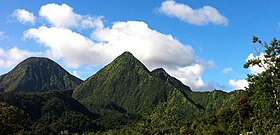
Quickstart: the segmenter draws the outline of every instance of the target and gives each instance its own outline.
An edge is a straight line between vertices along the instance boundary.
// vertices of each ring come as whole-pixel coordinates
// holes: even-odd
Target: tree
[[[1,103],[0,104],[0,134],[15,134],[19,132],[24,132],[28,127],[28,121],[29,121],[27,117],[22,110],[16,107],[3,102]]]
[[[263,49],[263,53],[260,49],[256,49],[257,55],[262,57],[258,57],[248,60],[244,67],[247,68],[257,66],[264,68],[263,72],[257,74],[249,75],[247,79],[250,84],[246,90],[249,92],[250,102],[254,110],[254,115],[253,120],[255,120],[253,130],[266,133],[266,131],[276,131],[277,124],[279,128],[280,104],[279,106],[280,96],[280,41],[275,38],[272,40],[270,44],[263,42],[257,37],[253,36],[253,43],[259,43]]]

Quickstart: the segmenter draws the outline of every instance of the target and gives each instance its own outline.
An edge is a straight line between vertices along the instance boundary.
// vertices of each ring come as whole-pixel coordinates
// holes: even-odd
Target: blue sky
[[[251,41],[253,35],[259,36],[263,40],[270,41],[273,37],[277,38],[280,31],[279,1],[275,0],[267,1],[261,0],[236,2],[232,0],[223,1],[213,0],[175,0],[168,1],[152,0],[140,1],[132,0],[110,0],[76,1],[72,0],[62,1],[38,1],[32,0],[28,2],[20,1],[0,0],[0,75],[9,72],[19,61],[32,56],[42,56],[51,58],[60,64],[70,72],[84,79],[92,75],[124,51],[130,51],[151,70],[162,66],[173,76],[179,78],[182,82],[196,90],[203,90],[222,89],[228,91],[246,86],[245,78],[248,73],[256,73],[261,70],[256,68],[243,69],[243,65],[248,57],[253,58],[254,50]]]

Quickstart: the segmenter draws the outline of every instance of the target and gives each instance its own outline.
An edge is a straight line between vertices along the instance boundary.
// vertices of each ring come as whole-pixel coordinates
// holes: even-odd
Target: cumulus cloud
[[[32,38],[34,39],[48,48],[47,52],[49,56],[54,58],[57,59],[63,59],[69,67],[70,66],[76,68],[85,63],[95,65],[107,63],[111,57],[106,58],[106,56],[108,56],[104,51],[104,45],[95,43],[88,38],[78,33],[74,32],[69,29],[53,27],[47,28],[49,27],[42,26],[38,28],[32,28],[25,32],[24,37],[27,38]]]
[[[156,67],[162,65],[171,65],[184,66],[188,66],[195,62],[196,59],[193,53],[192,47],[188,45],[184,45],[170,35],[166,35],[156,31],[149,28],[147,24],[143,22],[133,21],[126,22],[117,22],[110,28],[101,29],[96,31],[91,36],[96,40],[102,43],[106,46],[108,51],[115,56],[120,54],[124,51],[130,51],[140,59],[146,62],[144,63],[150,67]]]
[[[248,81],[244,79],[237,80],[233,79],[229,81],[228,84],[234,89],[243,89],[248,86]],[[260,67],[257,65],[253,66],[248,68],[251,74],[257,74],[262,72],[266,70],[264,69],[266,68]],[[259,53],[261,54],[259,56],[255,56],[251,53],[250,53],[247,58],[246,61],[249,61],[251,59],[259,59],[263,61],[265,58],[263,53]],[[225,71],[226,73],[228,69],[226,67],[223,72]],[[266,66],[265,64],[264,66]]]
[[[209,6],[205,6],[201,8],[197,9],[194,9],[189,6],[190,5],[185,4],[177,3],[173,0],[168,0],[161,3],[161,7],[157,10],[161,13],[171,17],[175,17],[185,22],[196,25],[205,25],[210,23],[218,25],[226,25],[228,24],[228,20],[225,16],[221,15],[217,9],[213,7]]]
[[[245,87],[249,86],[248,85],[248,81],[244,79],[240,79],[242,80],[231,80],[230,79],[229,84],[233,89],[237,90],[238,89],[243,89],[244,91]]]
[[[58,5],[60,4],[51,3],[53,4],[49,4],[42,6],[39,12],[39,15],[44,18],[53,26],[62,28],[66,28],[77,27],[79,26],[83,28],[94,27],[103,27],[103,24],[100,23],[100,19],[103,17],[100,17],[82,16],[81,15],[74,13],[73,8],[69,7],[68,5],[64,4]]]
[[[16,17],[17,20],[22,23],[30,23],[34,24],[36,19],[36,18],[33,13],[30,12],[23,9],[17,9],[13,12],[12,16]]]
[[[74,13],[72,8],[64,4],[60,5],[54,4],[49,4],[41,7],[40,15],[45,17],[52,25],[51,27],[41,26],[38,28],[32,28],[26,31],[24,34],[25,39],[33,39],[47,48],[48,55],[56,59],[62,59],[68,66],[77,68],[81,65],[86,64],[95,65],[95,66],[108,64],[110,62],[119,55],[125,51],[129,51],[136,57],[139,59],[151,70],[158,67],[164,67],[171,75],[180,79],[181,81],[195,90],[213,90],[214,88],[212,84],[206,83],[202,80],[203,73],[207,67],[207,65],[213,65],[213,62],[202,62],[195,57],[194,52],[191,46],[182,43],[170,35],[161,33],[155,30],[150,29],[145,22],[136,21],[116,22],[110,27],[104,27],[104,25],[101,17],[93,19],[88,16],[84,16]],[[79,33],[73,31],[71,28],[83,26],[94,26],[86,28],[94,28],[91,37],[87,37]],[[55,8],[67,16],[63,19],[59,18],[58,15],[45,10]]]
[[[31,52],[26,50],[22,50],[16,47],[13,47],[13,48],[6,50],[2,48],[0,48],[0,66],[2,67],[9,68],[14,66],[20,62],[21,61],[27,58],[28,57],[29,57],[40,54],[39,52]]]
[[[185,84],[191,87],[193,89],[191,90],[200,91],[210,91],[215,89],[214,84],[205,82],[203,81],[202,76],[204,72],[206,67],[202,64],[200,63],[195,63],[189,66],[180,67],[172,68],[166,68],[166,71],[176,78],[183,82]],[[164,65],[163,66],[164,68]]]

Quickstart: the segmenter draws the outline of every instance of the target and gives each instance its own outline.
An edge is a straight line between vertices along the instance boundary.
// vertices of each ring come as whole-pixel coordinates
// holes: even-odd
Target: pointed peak
[[[150,72],[141,61],[140,61],[135,57],[134,57],[132,53],[126,51],[126,52],[123,53],[119,56],[111,63],[107,66],[120,67],[127,69],[131,69],[130,70],[134,68],[135,69],[143,69],[147,71],[148,72]]]
[[[127,58],[136,59],[132,53],[127,51],[124,52],[115,59],[122,58],[124,58],[122,57]]]
[[[133,56],[133,54],[131,53],[132,52],[126,51],[121,54],[123,55],[129,55]]]

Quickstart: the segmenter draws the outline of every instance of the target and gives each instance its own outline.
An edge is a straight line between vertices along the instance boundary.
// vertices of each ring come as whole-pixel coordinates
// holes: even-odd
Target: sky
[[[280,31],[279,1],[275,0],[266,1],[262,0],[246,1],[240,1],[228,0],[224,1],[216,0],[144,0],[140,1],[134,0],[94,0],[90,1],[62,0],[47,0],[43,1],[31,0],[27,1],[13,0],[0,0],[0,74],[6,74],[21,61],[29,57],[47,57],[55,61],[72,74],[84,80],[88,78],[125,51],[130,52],[151,70],[162,67],[171,75],[177,78],[196,91],[210,91],[216,89],[231,91],[237,89],[244,89],[248,84],[246,80],[247,74],[255,74],[264,70],[256,66],[245,70],[242,65],[250,58],[258,57],[253,48],[261,46],[252,44],[252,37],[257,36],[261,39],[268,42],[275,37],[277,38]]]

